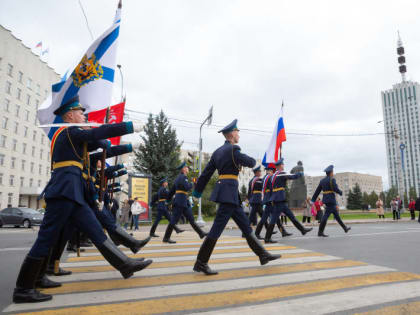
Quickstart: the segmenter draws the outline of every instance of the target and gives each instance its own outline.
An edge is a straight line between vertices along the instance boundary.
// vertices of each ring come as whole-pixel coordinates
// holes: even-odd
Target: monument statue
[[[289,198],[289,206],[292,208],[302,208],[304,204],[307,197],[307,189],[304,176],[301,177],[295,180],[291,181],[291,184]],[[290,172],[291,174],[295,174],[299,172],[304,172],[303,164],[302,161],[298,161],[296,166],[292,168]]]

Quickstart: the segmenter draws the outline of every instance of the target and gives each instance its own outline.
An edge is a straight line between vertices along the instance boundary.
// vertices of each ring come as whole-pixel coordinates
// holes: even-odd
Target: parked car
[[[11,207],[9,208],[5,208],[0,211],[0,227],[5,226],[3,225],[23,226],[26,228],[30,228],[33,225],[40,225],[43,219],[44,215],[40,213],[36,210],[31,208],[23,207]]]

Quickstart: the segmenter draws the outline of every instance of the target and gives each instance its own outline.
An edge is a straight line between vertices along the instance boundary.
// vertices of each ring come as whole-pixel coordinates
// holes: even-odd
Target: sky
[[[213,125],[203,127],[203,151],[211,152],[224,142],[217,130],[237,117],[239,128],[261,130],[261,132],[242,130],[240,144],[243,152],[261,160],[268,145],[273,127],[284,103],[284,119],[287,137],[282,150],[288,171],[299,161],[303,161],[306,175],[321,175],[324,168],[334,163],[336,172],[358,172],[382,176],[385,189],[388,185],[384,135],[366,136],[312,136],[291,134],[296,133],[331,135],[383,133],[380,92],[401,81],[397,61],[396,46],[399,30],[405,47],[407,63],[407,79],[415,81],[420,78],[420,42],[419,2],[406,0],[394,1],[311,1],[183,0],[151,1],[123,0],[122,19],[117,61],[122,66],[124,89],[127,99],[127,109],[156,114],[162,109],[170,118],[180,119],[171,121],[185,149],[196,149],[199,136],[199,122],[206,118],[210,106],[214,106]],[[42,40],[44,50],[49,47],[49,54],[42,58],[59,73],[63,74],[77,63],[92,41],[78,0],[57,1],[53,0],[0,0],[0,23],[36,52],[35,45]],[[93,36],[97,37],[111,25],[118,0],[80,0],[84,8]],[[121,95],[121,79],[117,76],[112,102],[118,102]],[[129,113],[130,118],[144,121],[148,115]]]

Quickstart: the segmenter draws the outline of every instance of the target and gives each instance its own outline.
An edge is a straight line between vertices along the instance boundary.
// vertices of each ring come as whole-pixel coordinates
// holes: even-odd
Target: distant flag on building
[[[44,54],[48,54],[49,52],[49,48],[46,49],[41,52],[42,57]]]
[[[38,43],[37,44],[35,47],[36,48],[41,48],[42,50],[42,41],[41,41]]]
[[[282,143],[286,141],[286,134],[283,119],[283,102],[282,107],[281,113],[279,117],[276,122],[272,136],[268,147],[264,155],[262,162],[263,166],[267,166],[271,163],[274,163],[278,161],[281,156],[281,151]]]
[[[123,121],[125,102],[123,102],[118,104],[110,106],[109,109],[108,119],[108,123],[119,123]],[[90,122],[105,123],[106,120],[107,108],[106,108],[88,113],[88,121]],[[120,138],[122,137],[115,137],[108,139],[111,141],[112,145],[119,145],[120,143]]]
[[[86,113],[103,109],[110,106],[116,63],[116,57],[117,45],[120,27],[121,4],[120,2],[112,26],[93,42],[68,78],[56,84],[52,85],[52,92],[47,99],[38,109],[37,116],[41,125],[55,123],[61,123],[63,119],[52,114],[55,110],[75,95],[79,95],[80,102],[86,109]],[[57,127],[43,129],[51,139]]]

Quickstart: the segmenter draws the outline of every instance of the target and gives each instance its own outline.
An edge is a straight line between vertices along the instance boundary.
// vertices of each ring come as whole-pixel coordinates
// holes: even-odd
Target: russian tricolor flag
[[[283,112],[281,112],[280,116],[277,120],[268,148],[265,153],[262,162],[262,163],[266,168],[270,164],[278,161],[281,156],[281,150],[282,142],[286,141],[286,136],[283,119]]]

